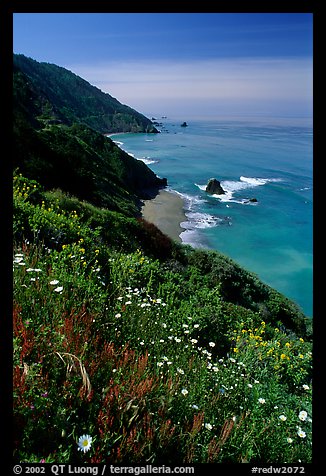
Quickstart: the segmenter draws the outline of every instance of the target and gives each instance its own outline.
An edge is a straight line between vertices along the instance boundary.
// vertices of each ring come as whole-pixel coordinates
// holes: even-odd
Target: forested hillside
[[[14,54],[14,68],[25,74],[37,90],[39,111],[39,119],[45,123],[52,122],[61,122],[67,124],[71,124],[75,122],[80,122],[102,133],[123,132],[158,132],[152,122],[143,115],[128,106],[122,104],[116,99],[105,93],[70,71],[54,64],[39,62],[25,56]]]

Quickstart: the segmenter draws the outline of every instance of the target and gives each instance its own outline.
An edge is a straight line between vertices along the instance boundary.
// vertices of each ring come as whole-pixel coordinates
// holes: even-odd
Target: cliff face
[[[113,98],[107,96],[77,76],[55,65],[50,65],[14,55],[13,94],[13,118],[14,148],[13,165],[28,177],[36,179],[47,188],[59,188],[96,205],[123,212],[128,215],[136,215],[140,200],[159,188],[166,185],[166,180],[158,178],[144,163],[133,158],[116,146],[113,141],[103,135],[106,116],[98,106],[108,101],[108,108],[112,106]],[[133,123],[128,120],[121,125],[121,130],[132,129],[132,124],[136,124],[140,115],[136,113],[131,116]],[[68,95],[67,88],[72,80],[81,87]],[[151,123],[147,118],[144,127],[149,127]],[[96,127],[91,127],[89,123],[95,123]],[[92,110],[95,116],[90,117]]]

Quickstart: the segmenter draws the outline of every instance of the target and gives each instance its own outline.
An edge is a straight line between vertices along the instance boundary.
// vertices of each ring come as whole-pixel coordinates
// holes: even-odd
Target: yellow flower
[[[236,353],[239,351],[237,347],[233,348],[233,351]]]
[[[299,354],[299,358],[302,359],[304,358],[303,354]]]
[[[286,347],[290,347],[291,345],[288,341],[285,345]]]
[[[284,354],[281,354],[280,358],[281,356],[281,360],[282,358],[283,360],[287,358],[286,354],[282,353]]]

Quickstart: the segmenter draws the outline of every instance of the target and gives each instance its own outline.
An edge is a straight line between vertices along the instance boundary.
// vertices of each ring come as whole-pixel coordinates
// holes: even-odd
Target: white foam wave
[[[147,165],[154,164],[156,164],[160,161],[156,159],[152,159],[148,157],[142,157],[144,158],[140,158],[136,159],[139,160],[143,162]]]
[[[117,144],[120,148],[124,143],[123,142],[115,140],[112,139],[115,144]]]
[[[175,190],[173,190],[173,192],[179,195],[184,201],[188,210],[190,210],[194,207],[193,206],[201,203],[205,203],[205,200],[197,195],[192,195],[179,192]]]
[[[195,230],[186,229],[185,231],[184,231],[179,235],[182,241],[182,243],[190,245],[194,248],[205,248],[205,247],[202,242],[202,238],[199,233]]]
[[[181,223],[181,227],[188,229],[192,229],[196,228],[203,229],[215,227],[222,223],[224,220],[220,218],[206,213],[194,212],[186,212],[186,215],[189,221]]]
[[[283,180],[279,178],[266,178],[250,177],[240,176],[239,181],[225,180],[220,182],[225,194],[212,194],[211,196],[218,199],[222,202],[231,202],[243,204],[251,204],[254,202],[250,202],[247,197],[235,199],[233,195],[237,192],[239,192],[259,186],[262,186],[268,183],[273,182],[279,182]],[[198,188],[204,191],[206,190],[206,185],[195,184]]]

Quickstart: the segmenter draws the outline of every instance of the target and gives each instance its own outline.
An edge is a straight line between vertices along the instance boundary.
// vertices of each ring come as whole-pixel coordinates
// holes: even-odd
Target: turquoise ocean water
[[[183,120],[159,118],[161,134],[127,134],[115,135],[111,138],[122,148],[139,160],[143,160],[158,176],[168,178],[169,188],[183,196],[187,221],[181,225],[184,229],[180,236],[183,242],[195,246],[218,250],[236,261],[242,266],[258,275],[260,279],[296,302],[308,316],[312,316],[313,308],[313,138],[311,122],[301,119],[237,119],[233,118],[187,119],[188,127],[180,127]],[[204,189],[210,177],[218,179],[227,194],[220,196],[209,196]],[[249,202],[254,197],[258,202]]]

